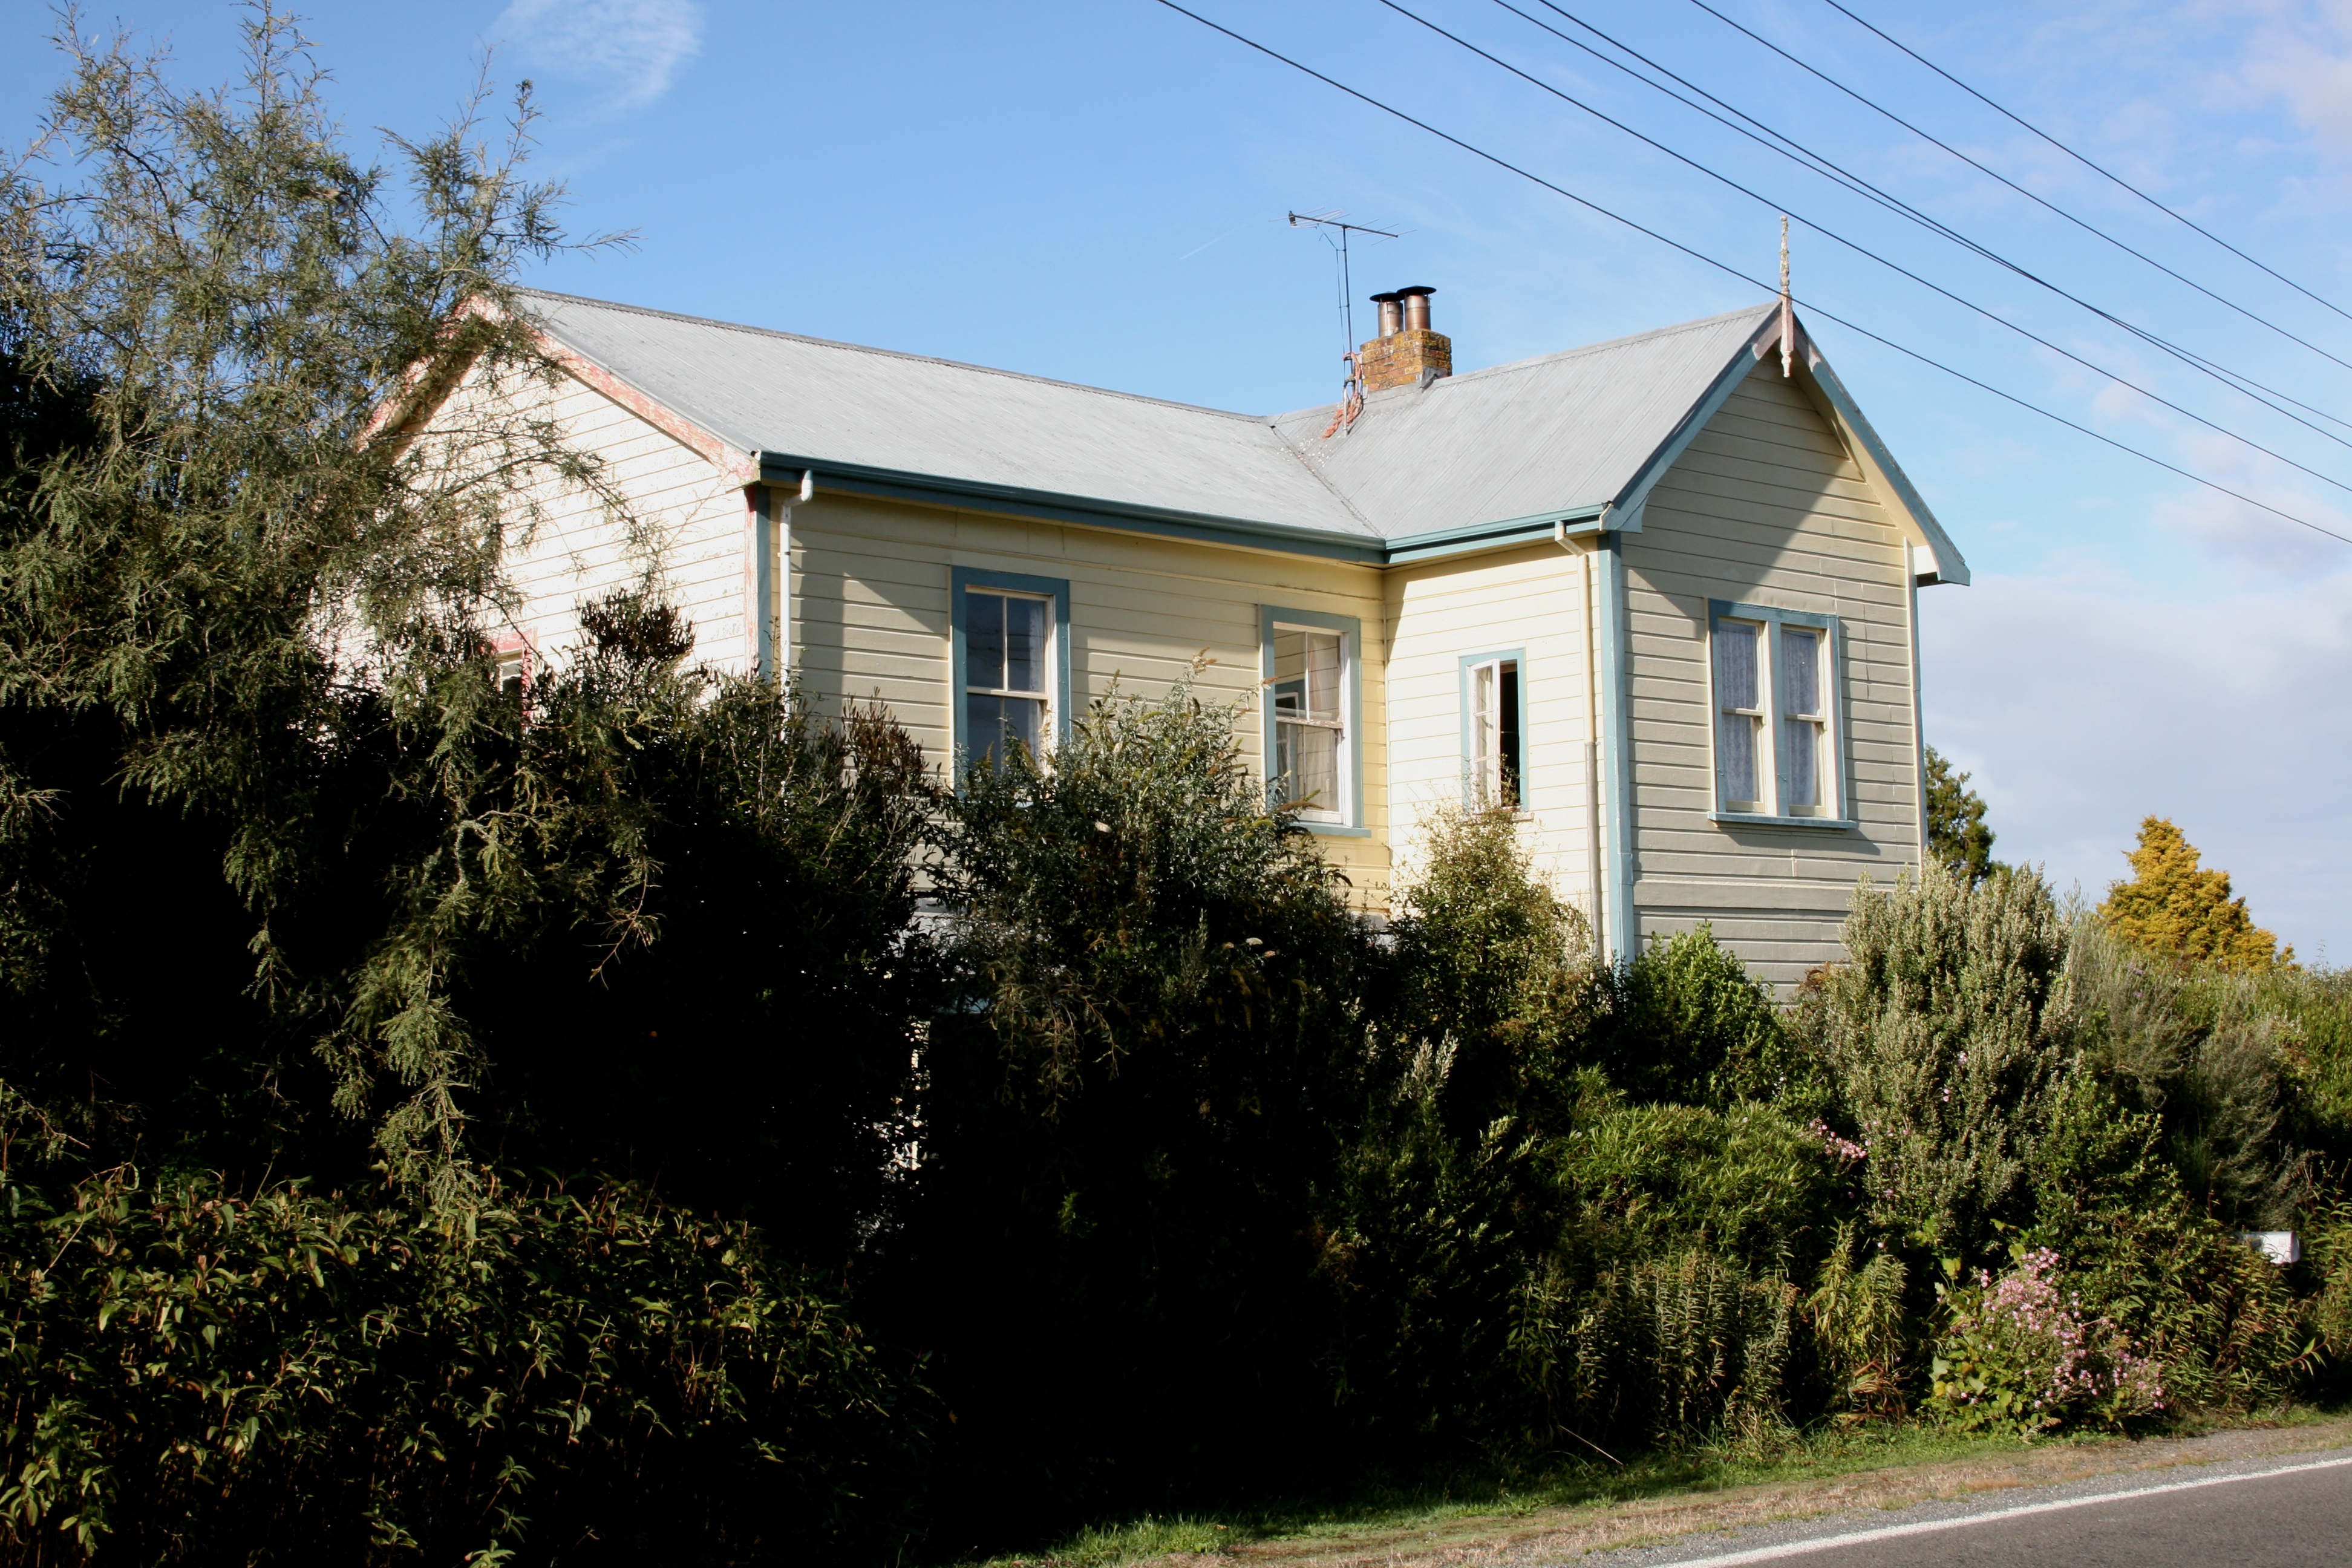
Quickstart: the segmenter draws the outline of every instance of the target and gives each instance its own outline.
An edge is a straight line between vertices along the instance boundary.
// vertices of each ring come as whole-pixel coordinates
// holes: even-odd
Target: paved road
[[[1890,1511],[1765,1527],[1702,1539],[1685,1537],[1651,1549],[1598,1553],[1577,1560],[1580,1568],[1743,1568],[1746,1564],[1787,1563],[1792,1568],[1999,1568],[2028,1563],[2042,1568],[2352,1568],[2352,1451],[2336,1451],[2109,1477],[2063,1487],[2014,1490]]]

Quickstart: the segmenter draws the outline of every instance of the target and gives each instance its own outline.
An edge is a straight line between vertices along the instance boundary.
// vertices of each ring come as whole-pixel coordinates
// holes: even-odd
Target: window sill
[[[1317,835],[1349,837],[1370,837],[1372,830],[1367,826],[1350,826],[1339,824],[1307,821],[1300,821],[1297,825]]]
[[[1856,830],[1861,825],[1855,819],[1789,816],[1758,814],[1716,811],[1709,814],[1709,820],[1721,824],[1817,829]]]

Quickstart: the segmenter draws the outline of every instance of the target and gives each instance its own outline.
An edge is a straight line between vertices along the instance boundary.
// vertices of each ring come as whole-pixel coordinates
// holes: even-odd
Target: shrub
[[[1808,1117],[1825,1108],[1826,1095],[1811,1060],[1786,1034],[1767,986],[1749,976],[1738,957],[1715,941],[1711,926],[1704,922],[1693,930],[1652,940],[1619,977],[1604,1032],[1601,1058],[1612,1080],[1634,1097],[1727,1108],[1741,1100],[1774,1100]]]
[[[0,1289],[7,1319],[0,1556],[160,1563],[499,1561],[521,1549],[631,1559],[638,1550],[688,1539],[715,1556],[872,1550],[892,1492],[917,1445],[912,1388],[889,1375],[837,1304],[762,1256],[754,1232],[665,1208],[629,1186],[488,1190],[486,1205],[465,1220],[397,1205],[370,1208],[288,1184],[245,1197],[193,1176],[150,1183],[127,1167],[85,1176],[53,1208],[17,1184],[0,1226]]]
[[[1848,961],[1825,972],[1801,1003],[1799,1026],[1822,1055],[1866,1157],[1871,1223],[1918,1247],[1949,1253],[1981,1247],[1993,1219],[2021,1219],[2029,1159],[2069,1034],[2071,1005],[2063,973],[2067,934],[2046,885],[2032,869],[2002,871],[1973,889],[1933,860],[1887,890],[1862,886],[1843,930]]]
[[[1524,1378],[1549,1397],[1557,1418],[1582,1436],[1618,1434],[1648,1440],[1693,1433],[1727,1419],[1778,1420],[1782,1415],[1783,1386],[1794,1337],[1796,1291],[1784,1279],[1752,1279],[1735,1264],[1694,1251],[1633,1262],[1604,1271],[1588,1287],[1579,1289],[1557,1264],[1530,1278],[1517,1301],[1511,1335]]]
[[[1543,1155],[1560,1194],[1565,1247],[1602,1266],[1696,1249],[1740,1263],[1753,1273],[1790,1275],[1804,1269],[1828,1245],[1829,1207],[1839,1172],[1818,1136],[1769,1108],[1749,1103],[1726,1110],[1680,1104],[1622,1106],[1585,1116],[1572,1133],[1547,1143]]]
[[[1907,1404],[1904,1385],[1907,1348],[1906,1298],[1908,1274],[1901,1258],[1880,1243],[1858,1268],[1853,1260],[1858,1245],[1853,1222],[1842,1221],[1818,1275],[1815,1290],[1804,1301],[1803,1317],[1811,1330],[1822,1366],[1830,1378],[1830,1404],[1848,1421],[1902,1415]]]
[[[1963,1429],[1996,1428],[2030,1436],[2085,1420],[2116,1428],[2162,1411],[2166,1395],[2158,1364],[2135,1352],[2129,1339],[2108,1319],[2084,1316],[2078,1296],[2068,1293],[2056,1276],[2058,1255],[2045,1249],[2028,1252],[1999,1278],[1980,1270],[1976,1282],[1945,1293],[1945,1324],[1936,1342],[1929,1406]]]

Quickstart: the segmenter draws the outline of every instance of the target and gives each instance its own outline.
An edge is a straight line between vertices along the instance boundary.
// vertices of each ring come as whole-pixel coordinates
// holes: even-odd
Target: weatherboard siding
[[[823,707],[868,700],[885,702],[942,766],[950,752],[950,570],[961,566],[1069,582],[1072,701],[1079,706],[1114,689],[1158,698],[1204,657],[1195,687],[1202,700],[1246,705],[1237,732],[1251,767],[1262,770],[1259,677],[1260,606],[1351,616],[1361,623],[1363,811],[1370,837],[1321,836],[1321,851],[1348,876],[1358,906],[1385,910],[1390,891],[1384,668],[1388,648],[1379,572],[1309,558],[1175,542],[1156,538],[823,492],[793,512],[791,590],[794,668],[803,687]]]
[[[593,489],[549,480],[533,489],[537,517],[517,507],[509,524],[505,569],[519,603],[511,621],[499,630],[526,640],[541,669],[567,659],[579,642],[578,611],[594,598],[641,584],[656,564],[663,591],[694,626],[696,658],[731,672],[744,668],[745,492],[706,458],[600,392],[569,378],[552,391],[533,384],[527,395],[533,415],[553,419],[567,444],[598,462],[600,479],[620,497],[633,521],[619,525]],[[470,375],[435,422],[454,430],[499,394]]]
[[[1410,877],[1423,858],[1424,827],[1431,813],[1465,804],[1463,658],[1515,649],[1523,652],[1528,733],[1523,737],[1526,787],[1518,834],[1539,876],[1590,918],[1591,864],[1584,754],[1591,687],[1585,627],[1586,567],[1582,559],[1548,542],[1538,546],[1391,569],[1386,603],[1391,648],[1388,677],[1388,747],[1393,849],[1400,879]]]
[[[1838,931],[1859,876],[1887,881],[1917,857],[1917,737],[1914,731],[1905,560],[1900,529],[1812,404],[1766,358],[1652,490],[1641,532],[1623,536],[1632,649],[1630,720],[1633,738],[1635,898],[1643,935],[1684,931],[1705,920],[1765,979],[1785,986],[1839,955]],[[1718,824],[1708,819],[1715,802],[1706,617],[1711,599],[1837,615],[1843,633],[1842,795],[1858,828]]]

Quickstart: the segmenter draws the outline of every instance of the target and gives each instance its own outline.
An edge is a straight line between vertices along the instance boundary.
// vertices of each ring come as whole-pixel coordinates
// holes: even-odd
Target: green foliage
[[[913,1389],[887,1373],[835,1303],[766,1257],[748,1227],[691,1218],[625,1186],[524,1190],[487,1184],[482,1205],[464,1223],[406,1205],[365,1207],[289,1184],[242,1198],[198,1177],[152,1182],[121,1166],[76,1180],[51,1206],[14,1171],[0,1234],[0,1290],[6,1301],[0,1541],[17,1551],[156,1563],[499,1561],[528,1547],[536,1558],[594,1538],[625,1556],[693,1538],[716,1556],[867,1549],[878,1522],[847,1506],[914,1455]]]
[[[1736,1265],[1693,1250],[1634,1262],[1605,1271],[1581,1291],[1556,1268],[1530,1280],[1517,1305],[1512,1337],[1525,1378],[1556,1400],[1556,1418],[1571,1422],[1579,1431],[1652,1439],[1705,1430],[1717,1422],[1768,1422],[1781,1418],[1784,1379],[1796,1336],[1796,1290],[1782,1279],[1753,1279]]]
[[[905,1231],[874,1298],[911,1339],[938,1350],[938,1384],[960,1419],[956,1509],[1003,1529],[1024,1508],[1094,1508],[1147,1489],[1243,1485],[1257,1466],[1297,1463],[1296,1444],[1329,1406],[1318,1375],[1311,1197],[1360,1093],[1364,989],[1374,950],[1305,832],[1267,797],[1238,750],[1234,710],[1208,704],[1181,682],[1158,701],[1112,694],[1078,715],[1050,764],[1018,752],[1000,769],[973,771],[944,808],[936,894],[954,920],[952,1005],[931,1023],[924,1055],[923,1163],[902,1213]],[[1101,1390],[1242,1390],[1258,1418],[1238,1431],[1222,1401],[1105,1405]]]
[[[1966,787],[1972,774],[1956,772],[1932,746],[1925,749],[1927,852],[1957,877],[1975,886],[2002,868],[1990,857],[1997,835],[1985,824],[1986,805],[1975,792]]]
[[[1757,1277],[1791,1274],[1825,1247],[1837,1173],[1819,1137],[1769,1108],[1750,1102],[1722,1112],[1705,1106],[1674,1104],[1622,1106],[1587,1117],[1576,1130],[1544,1151],[1566,1215],[1562,1244],[1591,1258],[1616,1266],[1695,1249],[1738,1262]]]
[[[2111,883],[2100,913],[2129,942],[2154,953],[2185,961],[2211,963],[2226,969],[2258,973],[2294,963],[2293,949],[2280,950],[2274,934],[2253,925],[2242,898],[2232,898],[2228,872],[2200,869],[2200,853],[2171,821],[2149,816],[2141,825],[2137,847],[2126,855],[2135,872],[2132,880]]]
[[[2029,1162],[2069,1033],[2072,1004],[2063,973],[2067,935],[2046,885],[2031,869],[2002,873],[1973,888],[1931,860],[1916,879],[1906,873],[1891,890],[1861,887],[1843,931],[1848,961],[1828,971],[1801,1005],[1801,1027],[1824,1059],[1866,1154],[1870,1219],[1911,1247],[1944,1252],[1979,1249],[1994,1220],[2021,1216]]]
[[[1900,1257],[1880,1242],[1857,1268],[1853,1258],[1859,1246],[1853,1221],[1841,1221],[1803,1310],[1823,1368],[1831,1381],[1831,1404],[1845,1422],[1901,1415],[1906,1407],[1904,1383],[1908,1339],[1906,1303],[1908,1273]]]
[[[2042,1249],[2025,1253],[1999,1278],[1981,1270],[1974,1282],[1943,1291],[1944,1326],[1935,1344],[1929,1406],[1962,1430],[1995,1429],[2030,1436],[2082,1421],[2114,1428],[2154,1416],[2166,1406],[2159,1366],[2136,1351],[2127,1336],[2107,1319],[2085,1315],[2057,1273],[2058,1255]]]
[[[1788,1037],[1767,987],[1748,975],[1738,956],[1717,942],[1708,922],[1690,931],[1653,939],[1621,976],[1607,1027],[1605,1060],[1612,1079],[1635,1097],[1727,1107],[1743,1100],[1777,1101],[1803,1117],[1819,1113],[1828,1095],[1813,1061]]]

